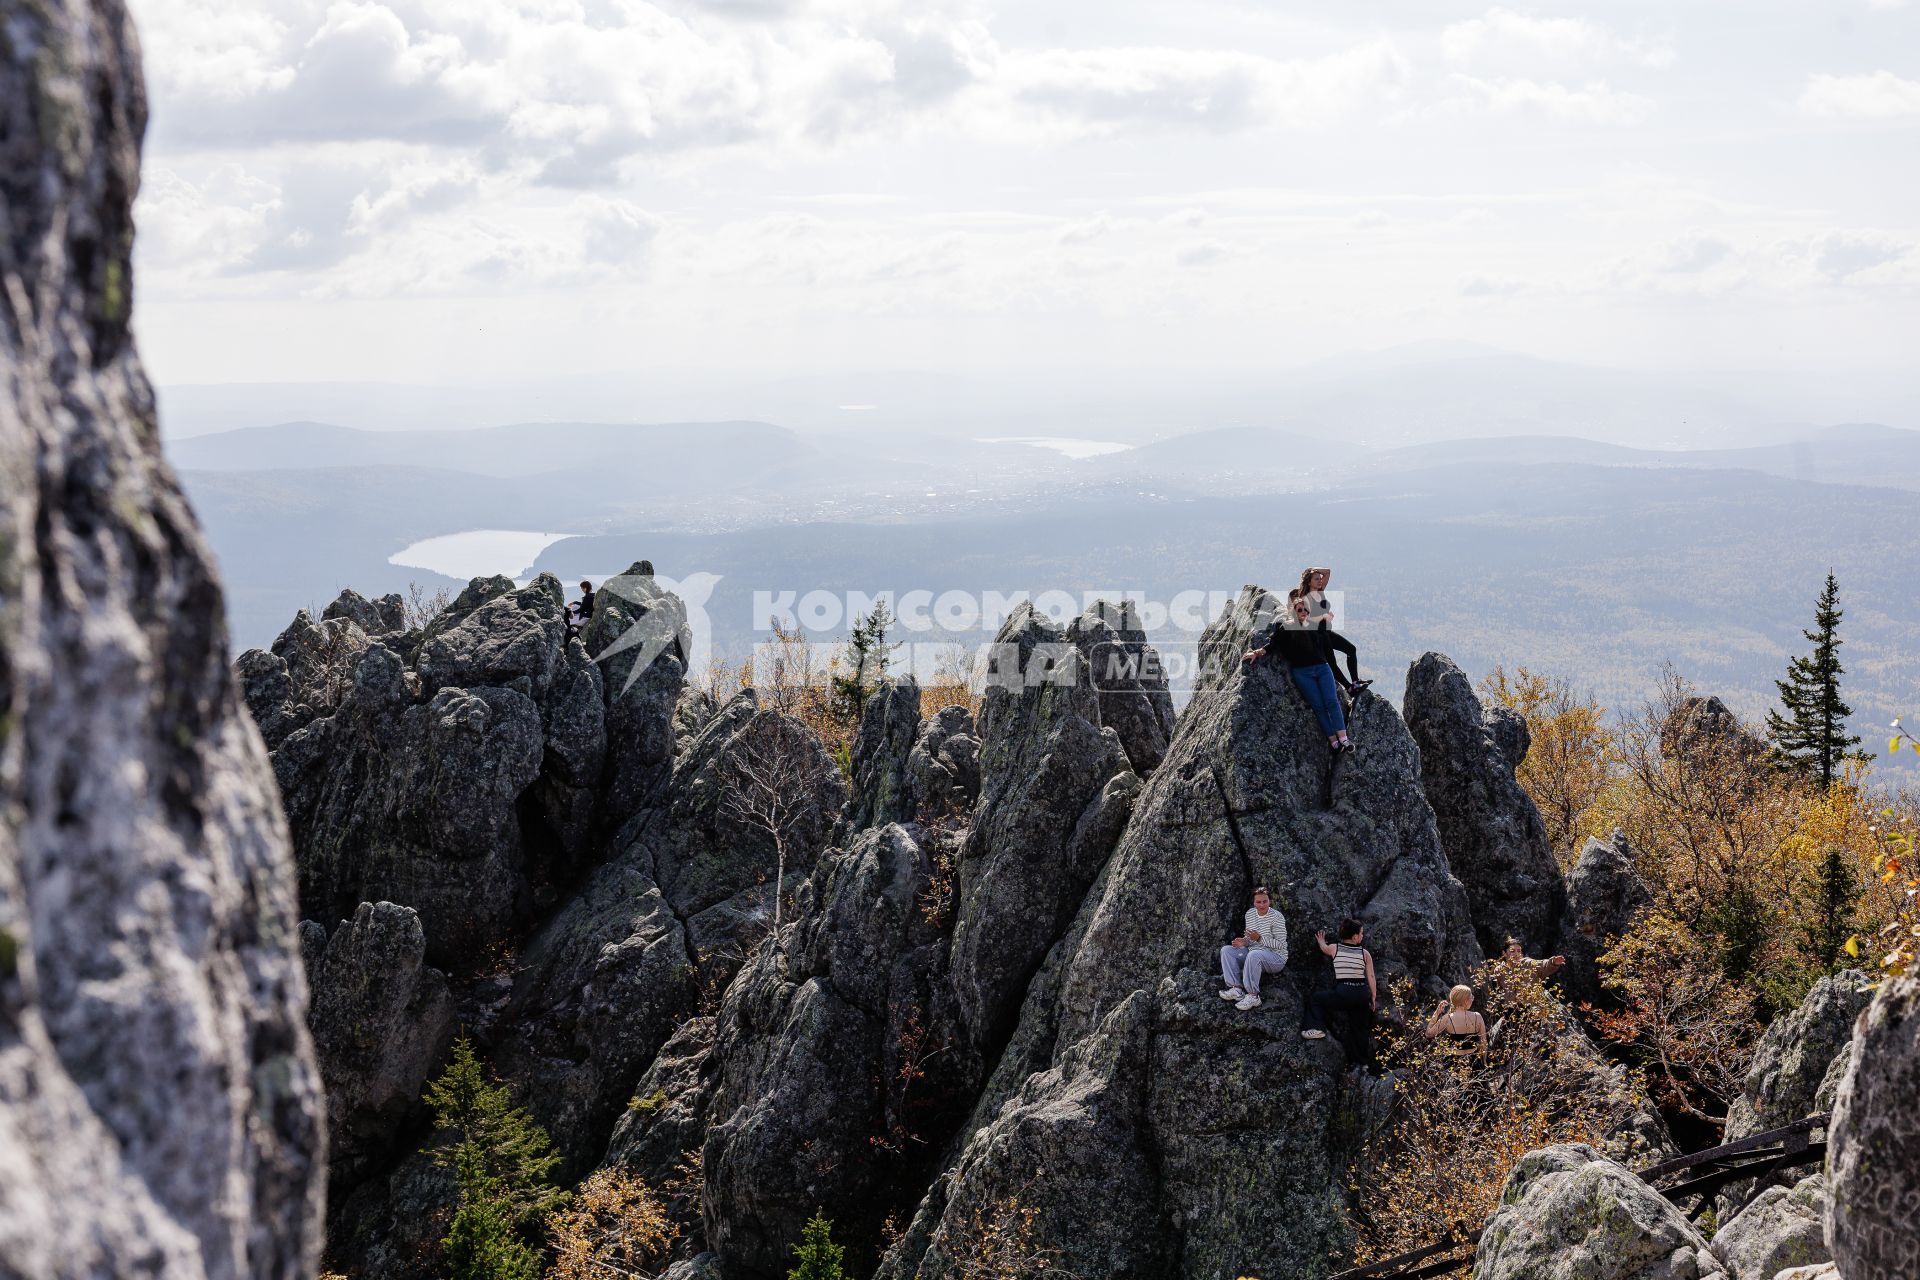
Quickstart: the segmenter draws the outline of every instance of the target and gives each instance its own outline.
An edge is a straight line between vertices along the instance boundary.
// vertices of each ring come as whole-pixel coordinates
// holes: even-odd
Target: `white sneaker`
[[[1245,997],[1246,993],[1241,987],[1231,987],[1218,993],[1222,1000],[1237,1001]]]
[[[1323,1030],[1305,1029],[1301,1033],[1303,1038],[1311,1040],[1320,1040],[1326,1038],[1326,1034]]]
[[[1240,1010],[1250,1010],[1261,1006],[1262,1000],[1258,994],[1252,993],[1247,993],[1237,1003],[1235,1007]]]

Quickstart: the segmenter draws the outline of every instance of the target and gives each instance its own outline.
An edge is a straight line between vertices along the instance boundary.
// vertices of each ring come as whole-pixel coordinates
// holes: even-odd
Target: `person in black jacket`
[[[1336,681],[1352,695],[1356,695],[1368,688],[1373,681],[1359,677],[1357,647],[1349,640],[1335,631],[1333,612],[1325,594],[1332,570],[1325,567],[1308,567],[1302,574],[1300,586],[1290,593],[1290,600],[1296,597],[1304,598],[1309,603],[1309,623],[1328,633],[1330,646],[1336,654],[1345,654],[1348,674],[1342,675],[1337,661],[1329,660]]]
[[[595,605],[595,594],[590,580],[582,580],[579,584],[582,594],[580,600],[570,603],[567,607],[567,627],[569,639],[577,635],[590,623]]]
[[[1335,753],[1351,749],[1331,663],[1333,651],[1330,629],[1311,626],[1309,602],[1303,597],[1296,597],[1289,602],[1291,617],[1278,619],[1262,646],[1246,653],[1242,661],[1250,663],[1273,652],[1286,664],[1297,688],[1313,710]]]

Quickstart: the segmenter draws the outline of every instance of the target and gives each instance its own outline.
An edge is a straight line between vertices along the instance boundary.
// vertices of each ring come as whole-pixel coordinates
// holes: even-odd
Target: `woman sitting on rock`
[[[1296,686],[1315,714],[1335,754],[1351,749],[1331,663],[1330,631],[1309,626],[1309,604],[1303,596],[1297,596],[1290,602],[1291,620],[1284,618],[1277,621],[1262,646],[1245,654],[1242,661],[1250,663],[1274,650],[1286,664]]]
[[[1369,687],[1373,681],[1359,677],[1356,645],[1334,630],[1334,615],[1325,594],[1331,571],[1325,567],[1309,567],[1303,571],[1300,586],[1290,593],[1290,599],[1301,598],[1307,600],[1309,624],[1326,633],[1331,650],[1345,655],[1349,674],[1343,677],[1337,665],[1330,662],[1336,680],[1352,695],[1357,695]]]
[[[1222,999],[1237,1001],[1236,1009],[1249,1010],[1261,1006],[1260,986],[1264,974],[1280,972],[1286,964],[1287,940],[1285,920],[1279,911],[1270,908],[1270,896],[1265,886],[1254,889],[1252,908],[1245,913],[1243,932],[1220,950],[1222,973],[1228,987],[1220,993]]]
[[[1441,1002],[1426,1029],[1427,1036],[1438,1038],[1449,1051],[1465,1054],[1485,1053],[1487,1049],[1487,1032],[1483,1017],[1472,1009],[1474,998],[1471,988],[1457,984],[1451,989],[1448,999]]]

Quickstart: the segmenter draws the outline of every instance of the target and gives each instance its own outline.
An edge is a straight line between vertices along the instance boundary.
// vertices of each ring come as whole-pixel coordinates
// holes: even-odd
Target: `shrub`
[[[600,1169],[586,1179],[577,1190],[571,1203],[548,1218],[548,1236],[556,1257],[546,1280],[601,1280],[622,1270],[632,1272],[666,1262],[680,1231],[647,1183],[622,1169]]]
[[[1424,1036],[1425,1017],[1385,1041],[1386,1058],[1396,1066],[1395,1098],[1385,1121],[1363,1136],[1353,1172],[1358,1261],[1364,1264],[1427,1245],[1439,1230],[1463,1235],[1478,1226],[1496,1206],[1511,1165],[1529,1150],[1560,1142],[1595,1141],[1610,1103],[1593,1092],[1595,1062],[1574,1057],[1567,1046],[1580,1044],[1568,1013],[1544,987],[1532,967],[1493,960],[1476,972],[1470,983],[1483,995],[1478,1006],[1490,1029],[1498,1027],[1485,1056],[1463,1056]],[[1404,983],[1394,1002],[1401,1008],[1416,1008]]]
[[[1653,1093],[1662,1103],[1715,1126],[1723,1125],[1727,1105],[1742,1087],[1759,1032],[1753,996],[1729,980],[1698,935],[1672,917],[1656,911],[1643,918],[1599,960],[1606,987],[1619,995],[1623,1006],[1619,1012],[1591,1011],[1602,1037],[1627,1050],[1644,1065]]]

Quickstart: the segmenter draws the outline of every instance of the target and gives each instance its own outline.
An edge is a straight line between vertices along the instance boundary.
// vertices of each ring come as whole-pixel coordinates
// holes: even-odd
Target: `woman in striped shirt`
[[[1314,991],[1306,1003],[1302,1036],[1308,1039],[1325,1039],[1328,1014],[1345,1014],[1346,1031],[1340,1036],[1350,1065],[1367,1066],[1373,1057],[1372,1032],[1377,991],[1372,954],[1364,946],[1364,924],[1351,916],[1340,923],[1338,944],[1328,944],[1323,929],[1314,935],[1321,951],[1333,960],[1334,980],[1332,988]]]
[[[1248,1010],[1261,1006],[1260,988],[1263,975],[1281,972],[1286,963],[1287,937],[1284,916],[1270,906],[1270,896],[1265,886],[1254,889],[1252,908],[1245,913],[1243,932],[1220,950],[1222,974],[1227,986],[1220,998],[1236,1002],[1237,1009]]]

